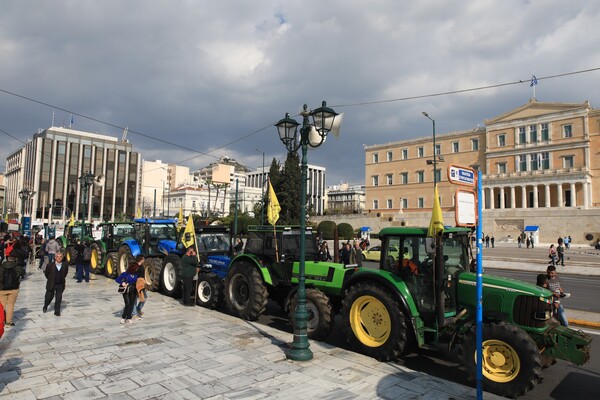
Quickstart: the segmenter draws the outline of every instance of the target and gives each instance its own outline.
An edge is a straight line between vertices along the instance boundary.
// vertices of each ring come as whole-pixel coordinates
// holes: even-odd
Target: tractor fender
[[[260,261],[257,256],[250,254],[242,254],[233,259],[230,264],[228,269],[230,269],[236,264],[242,262],[246,262],[252,265],[256,266],[260,273],[264,282],[269,285],[273,286],[273,281],[270,273],[267,267],[263,265]]]
[[[158,251],[163,254],[165,255],[174,254],[180,255],[182,254],[180,250],[177,250],[176,246],[176,242],[173,240],[160,240],[158,243]]]
[[[125,246],[129,247],[131,254],[134,258],[138,255],[141,254],[141,249],[139,244],[136,240],[132,239],[126,239],[128,240],[124,240],[121,246]]]

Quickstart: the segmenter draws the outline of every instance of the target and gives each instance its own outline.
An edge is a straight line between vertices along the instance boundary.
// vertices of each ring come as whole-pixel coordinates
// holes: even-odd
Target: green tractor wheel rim
[[[390,337],[392,324],[389,312],[385,306],[380,300],[373,296],[366,295],[358,298],[353,302],[350,311],[350,323],[356,337],[360,342],[369,347],[378,347],[384,345]]]
[[[521,365],[519,355],[510,344],[500,340],[485,340],[482,345],[482,374],[488,379],[494,382],[504,383],[512,381],[519,375]]]

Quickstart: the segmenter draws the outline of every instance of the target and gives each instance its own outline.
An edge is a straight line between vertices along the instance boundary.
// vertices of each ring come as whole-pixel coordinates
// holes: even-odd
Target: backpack
[[[9,257],[13,250],[13,248],[16,242],[6,242],[4,248],[4,253],[6,257]]]
[[[91,261],[92,251],[91,247],[87,247],[87,245],[84,249],[83,254],[83,260],[86,261]]]
[[[2,277],[2,290],[11,290],[19,288],[19,278],[17,274],[16,268],[3,268]]]

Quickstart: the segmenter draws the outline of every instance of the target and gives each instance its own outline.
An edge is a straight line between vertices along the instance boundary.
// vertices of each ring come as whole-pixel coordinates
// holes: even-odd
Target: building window
[[[506,135],[504,134],[500,134],[497,136],[498,140],[498,145],[499,147],[503,147],[506,146]]]
[[[535,125],[530,125],[529,128],[530,138],[530,142],[533,143],[537,142],[538,141],[537,134],[537,126]]]
[[[378,200],[373,200],[373,209],[378,209],[379,207]]]
[[[408,149],[402,149],[402,159],[404,160],[408,159]]]
[[[403,185],[409,184],[408,183],[408,172],[404,172],[402,173],[401,174],[401,181]]]
[[[403,198],[401,199],[402,203],[402,208],[408,208],[408,200],[407,198]]]
[[[392,185],[393,183],[393,174],[390,174],[386,175],[387,186],[388,185]]]
[[[539,162],[538,155],[536,154],[531,154],[530,157],[530,169],[531,171],[535,171],[539,169]]]
[[[499,163],[497,164],[498,168],[498,173],[501,174],[506,174],[506,164],[504,161],[503,163]]]
[[[418,147],[417,150],[417,157],[421,158],[424,157],[424,148],[422,147]]]
[[[418,171],[416,172],[417,178],[417,183],[424,183],[424,171]]]
[[[424,208],[424,199],[423,197],[419,197],[418,200],[418,208]]]
[[[526,171],[527,169],[527,156],[525,155],[519,155],[518,157],[517,155],[516,170],[519,171]]]
[[[567,124],[562,126],[563,133],[563,137],[566,138],[571,138],[572,136],[572,126],[571,124]]]
[[[440,155],[441,153],[441,146],[440,144],[436,144],[435,147],[435,155]]]
[[[372,185],[374,186],[378,186],[379,183],[378,176],[373,176],[372,179]]]
[[[453,142],[452,145],[452,152],[454,153],[458,153],[459,151],[459,142]]]
[[[387,161],[392,161],[392,151],[388,151],[386,154],[386,157]]]
[[[387,199],[387,207],[388,209],[392,209],[393,207],[393,203],[392,199]]]
[[[435,182],[440,182],[441,180],[441,171],[440,169],[436,169],[434,172],[434,178]]]
[[[570,155],[571,156],[564,156],[563,159],[563,168],[574,168],[574,156]]]
[[[479,150],[479,139],[471,139],[471,148],[474,152],[475,151]]]
[[[549,152],[543,152],[539,154],[540,164],[540,168],[544,170],[546,170],[550,169],[550,161]]]
[[[378,162],[378,153],[374,153],[372,156],[372,160],[373,164],[379,163]]]
[[[547,123],[543,123],[542,125],[541,123],[541,140],[544,141],[548,141],[549,139],[549,130],[548,125]]]
[[[524,126],[522,126],[518,128],[519,134],[518,132],[519,143],[521,144],[525,144],[526,142],[526,127]]]

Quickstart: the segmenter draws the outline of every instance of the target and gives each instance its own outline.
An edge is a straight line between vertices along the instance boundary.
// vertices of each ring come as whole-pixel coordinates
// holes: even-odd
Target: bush
[[[342,223],[338,224],[338,231],[339,239],[343,239],[350,240],[354,238],[354,231],[351,225],[347,223]]]
[[[336,226],[335,222],[331,221],[323,221],[318,225],[317,230],[318,234],[322,239],[327,240],[333,240],[334,238],[334,234]]]

